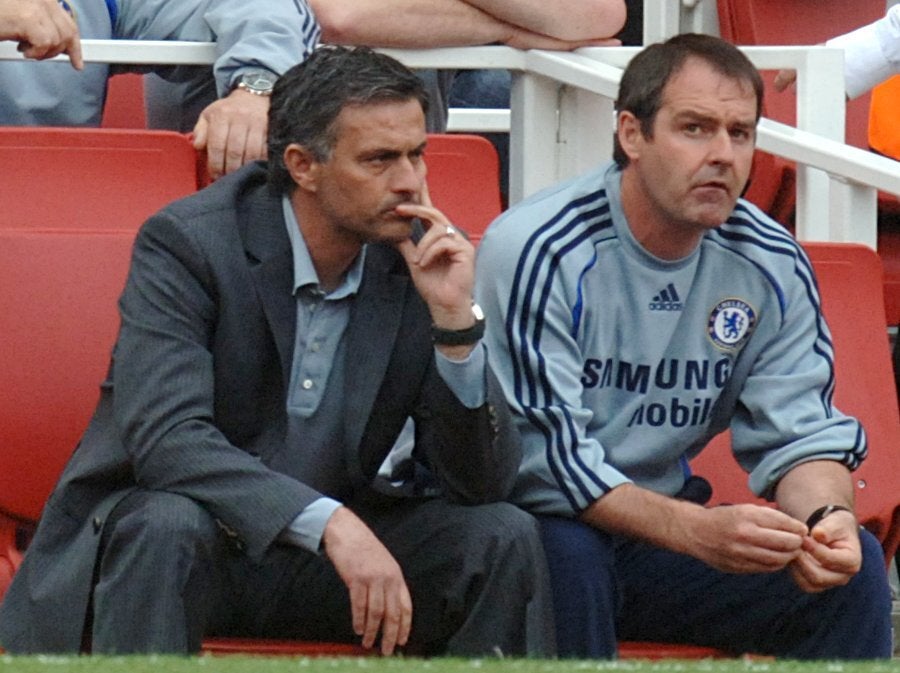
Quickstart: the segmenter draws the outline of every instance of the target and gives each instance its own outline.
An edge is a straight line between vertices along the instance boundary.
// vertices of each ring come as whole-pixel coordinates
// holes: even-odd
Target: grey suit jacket
[[[290,521],[320,494],[293,476],[304,453],[286,445],[286,396],[295,330],[292,257],[279,197],[268,192],[263,164],[254,164],[188,198],[172,204],[146,222],[137,236],[129,276],[120,302],[121,328],[100,400],[90,424],[46,506],[34,538],[0,610],[0,644],[11,652],[69,652],[79,650],[100,536],[106,517],[120,499],[136,488],[165,490],[191,497],[234,532],[250,558],[259,559]],[[436,372],[427,307],[414,288],[402,258],[389,246],[371,245],[347,333],[346,394],[349,412],[341,444],[347,468],[346,490],[330,495],[347,501],[365,492],[408,417],[417,420],[416,453],[436,476],[447,497],[467,504],[503,499],[512,487],[521,454],[499,386],[489,372],[487,404],[474,411],[463,406]]]

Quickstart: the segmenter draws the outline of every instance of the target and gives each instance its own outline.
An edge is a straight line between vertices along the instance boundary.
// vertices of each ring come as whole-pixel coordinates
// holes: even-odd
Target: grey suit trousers
[[[204,636],[288,638],[337,642],[359,642],[352,628],[348,591],[326,556],[284,544],[274,544],[259,562],[252,562],[205,509],[186,497],[163,492],[139,491],[124,499],[107,522],[97,565],[87,637],[95,653],[197,652]],[[381,499],[353,504],[351,508],[370,526],[400,564],[413,600],[413,624],[408,654],[550,656],[555,653],[551,604],[544,553],[534,518],[506,502],[465,507],[439,499]]]

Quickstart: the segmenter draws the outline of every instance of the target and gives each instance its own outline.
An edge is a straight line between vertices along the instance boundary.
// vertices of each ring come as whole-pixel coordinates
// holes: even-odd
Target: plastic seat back
[[[0,319],[3,347],[0,351],[0,447],[0,511],[20,519],[35,521],[62,468],[87,426],[109,363],[110,350],[118,328],[116,302],[124,284],[134,233],[126,231],[45,231],[34,229],[0,229]]]
[[[490,142],[481,136],[462,134],[429,134],[425,158],[428,169],[429,192],[435,206],[443,211],[454,224],[468,233],[473,243],[477,245],[489,223],[501,213],[501,203],[499,173],[499,162],[495,148]]]
[[[877,19],[884,14],[884,0],[860,0],[856,2],[836,0],[718,0],[719,29],[722,38],[739,45],[815,45]],[[790,226],[795,206],[795,174],[793,162],[774,157],[770,162],[761,162],[760,170],[754,170],[754,181],[747,197],[783,224]],[[777,93],[772,86],[775,72],[764,71],[763,78],[766,83],[763,116],[790,125],[796,125],[796,94],[792,91]],[[867,139],[869,96],[865,95],[847,103],[845,139],[847,143],[865,149],[869,148]],[[762,174],[771,165],[778,179]]]
[[[124,283],[134,233],[146,217],[168,202],[196,190],[196,154],[186,137],[175,133],[92,129],[0,127],[0,262],[0,448],[0,566],[17,568],[21,548],[64,464],[87,425],[104,378],[118,324],[116,301]],[[4,569],[0,574],[0,596],[9,580]]]
[[[102,128],[116,128],[143,129],[147,127],[144,92],[143,75],[138,73],[123,73],[113,76],[108,80],[107,93],[101,124]]]
[[[0,228],[62,228],[135,229],[162,205],[197,189],[197,154],[187,137],[175,132],[74,128],[0,127],[0,204]]]

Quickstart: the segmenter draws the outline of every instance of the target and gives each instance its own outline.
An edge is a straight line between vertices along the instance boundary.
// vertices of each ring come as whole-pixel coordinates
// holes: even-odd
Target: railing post
[[[877,251],[877,189],[838,178],[831,178],[830,183],[831,188],[829,203],[830,224],[826,240],[855,242],[864,244]]]
[[[563,179],[576,176],[593,168],[599,163],[612,157],[613,141],[613,134],[615,130],[615,116],[613,100],[577,87],[566,86],[561,89],[559,97],[558,163],[558,178]]]
[[[552,79],[521,71],[512,73],[510,133],[510,172],[509,201],[511,205],[521,200],[526,196],[556,181],[559,174],[558,167],[559,158],[557,148],[558,114],[557,105],[559,84]]]
[[[840,142],[844,142],[845,116],[845,102],[843,70],[843,56],[841,50],[821,48],[807,51],[804,59],[805,67],[798,71],[797,86],[797,128]],[[824,171],[801,165],[797,165],[797,196],[796,229],[797,237],[804,240],[830,240],[831,216],[830,205],[831,180]]]
[[[647,45],[664,40],[679,33],[681,0],[643,0],[643,22],[643,44]]]

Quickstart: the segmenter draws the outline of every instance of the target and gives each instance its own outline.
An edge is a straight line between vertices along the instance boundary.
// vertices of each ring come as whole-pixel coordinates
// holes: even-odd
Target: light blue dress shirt
[[[303,446],[292,447],[307,454],[303,463],[309,472],[299,476],[309,485],[325,492],[338,490],[346,481],[340,450],[328,441],[333,437],[339,437],[345,415],[343,389],[345,357],[345,334],[353,301],[362,281],[366,252],[365,246],[337,288],[327,293],[320,288],[318,277],[288,196],[283,197],[283,212],[292,249],[294,266],[294,292],[297,303],[296,332],[287,403],[290,439],[303,438]],[[465,406],[475,409],[483,404],[486,396],[484,347],[480,345],[463,361],[450,360],[435,350],[437,370],[448,386]],[[304,509],[284,531],[281,539],[317,553],[325,527],[331,515],[342,503],[337,499],[324,495]],[[414,423],[409,419],[386,460],[381,472],[387,476],[406,460],[410,460],[414,436]]]

